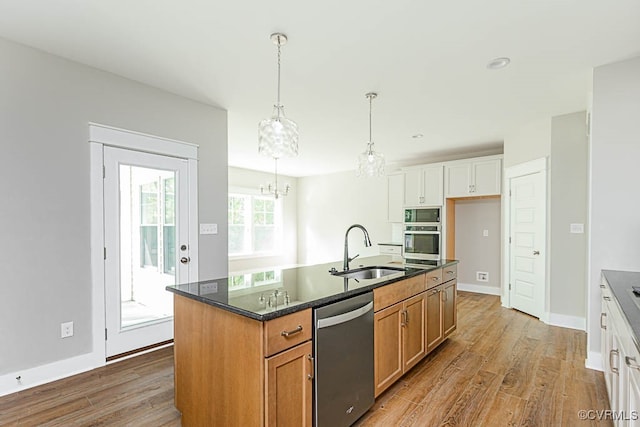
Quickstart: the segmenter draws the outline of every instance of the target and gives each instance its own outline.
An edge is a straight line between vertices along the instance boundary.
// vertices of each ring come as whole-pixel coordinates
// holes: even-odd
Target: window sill
[[[273,253],[261,253],[241,255],[229,255],[228,257],[229,261],[240,260],[250,259],[269,258],[283,256],[284,254],[280,252],[277,252]]]

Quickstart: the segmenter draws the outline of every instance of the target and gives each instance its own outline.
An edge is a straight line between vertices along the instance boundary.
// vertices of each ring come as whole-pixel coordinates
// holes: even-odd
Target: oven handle
[[[373,302],[369,302],[369,303],[361,307],[346,313],[330,317],[317,320],[317,329],[334,326],[343,323],[345,323],[361,316],[367,313],[373,309]]]
[[[412,235],[416,234],[421,235],[419,234],[426,235],[441,234],[441,232],[439,231],[405,231],[404,234],[407,235]]]

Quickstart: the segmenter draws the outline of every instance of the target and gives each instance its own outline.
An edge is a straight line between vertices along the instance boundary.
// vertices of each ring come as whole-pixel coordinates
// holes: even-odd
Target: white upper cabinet
[[[462,197],[470,197],[496,195],[501,195],[501,158],[478,158],[452,162],[445,165],[445,194],[447,198]]]
[[[388,188],[388,221],[393,222],[402,223],[404,219],[403,205],[404,197],[404,174],[399,173],[397,174],[392,174],[387,176]]]
[[[439,206],[443,204],[443,165],[424,166],[418,169],[410,169],[405,172],[404,177],[404,206],[430,206]]]

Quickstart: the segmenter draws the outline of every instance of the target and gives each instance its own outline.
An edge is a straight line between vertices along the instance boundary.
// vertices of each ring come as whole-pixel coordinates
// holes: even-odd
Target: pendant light
[[[277,45],[277,101],[273,108],[272,118],[261,120],[259,124],[258,143],[259,141],[258,150],[260,154],[274,158],[289,157],[295,157],[298,153],[298,127],[295,122],[285,117],[283,104],[282,106],[280,102],[280,75],[281,53],[281,46],[285,45],[288,39],[283,33],[275,33],[270,36],[273,43]]]
[[[377,97],[377,93],[369,92],[365,96],[369,101],[369,138],[365,152],[361,153],[358,158],[358,163],[357,176],[360,177],[366,176],[367,177],[374,177],[384,175],[384,166],[385,164],[384,157],[380,152],[375,152],[373,148],[374,144],[372,137],[372,100]]]
[[[287,196],[291,188],[289,184],[285,184],[283,191],[278,188],[278,180],[277,163],[279,159],[275,158],[275,172],[274,176],[275,176],[274,184],[269,183],[266,187],[262,184],[260,187],[261,194],[268,194],[273,195],[276,200],[281,196]]]

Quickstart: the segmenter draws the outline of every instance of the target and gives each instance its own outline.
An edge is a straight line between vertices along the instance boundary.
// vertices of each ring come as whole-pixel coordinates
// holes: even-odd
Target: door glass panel
[[[173,311],[172,294],[165,290],[166,285],[176,285],[176,233],[175,172],[121,164],[119,168],[120,190],[120,293],[121,308],[120,325],[121,329],[130,329],[171,318]]]

